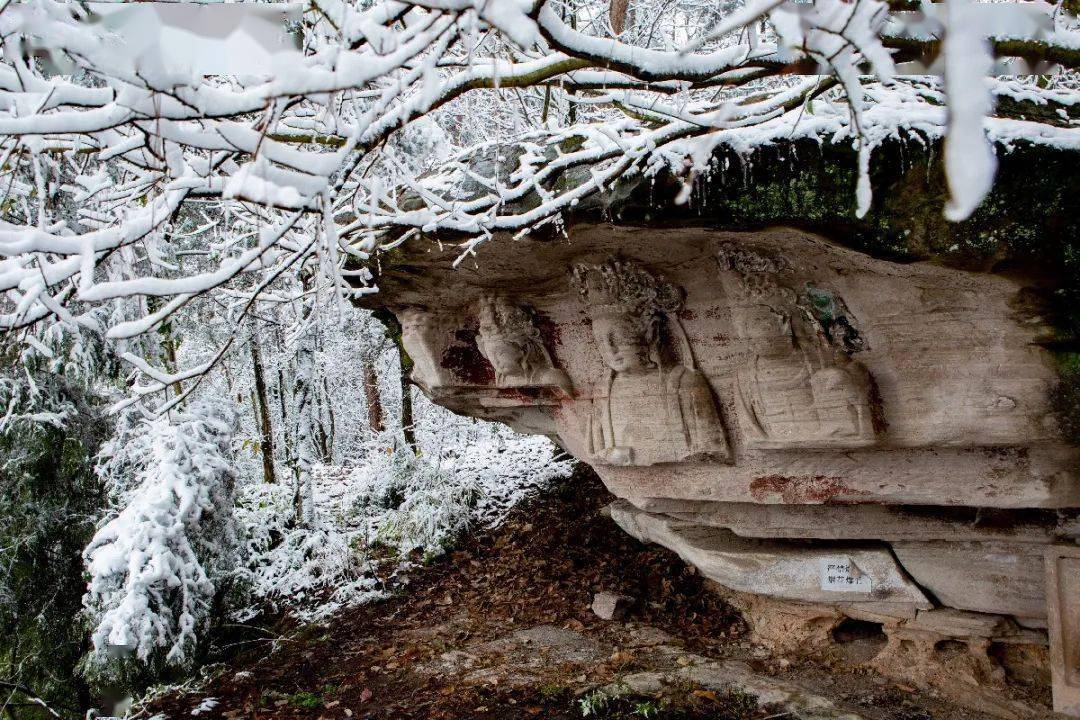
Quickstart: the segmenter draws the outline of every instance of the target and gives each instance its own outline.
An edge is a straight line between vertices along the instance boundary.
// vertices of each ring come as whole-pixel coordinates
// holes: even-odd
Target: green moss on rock
[[[1058,354],[1060,382],[1051,395],[1051,403],[1058,420],[1062,435],[1069,442],[1076,445],[1080,445],[1080,353],[1074,352]]]

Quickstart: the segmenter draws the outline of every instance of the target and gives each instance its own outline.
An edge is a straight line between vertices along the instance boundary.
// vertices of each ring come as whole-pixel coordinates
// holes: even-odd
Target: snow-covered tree
[[[109,660],[133,655],[143,662],[163,650],[165,663],[180,665],[189,660],[200,631],[206,627],[219,581],[231,571],[236,533],[232,516],[234,477],[231,457],[234,417],[232,409],[222,404],[193,403],[184,412],[158,418],[144,425],[147,441],[113,449],[138,453],[128,462],[139,468],[135,486],[122,490],[125,502],[117,514],[101,526],[85,551],[90,580],[84,603],[94,624],[92,664],[107,665]],[[104,458],[106,463],[115,464],[115,458]]]

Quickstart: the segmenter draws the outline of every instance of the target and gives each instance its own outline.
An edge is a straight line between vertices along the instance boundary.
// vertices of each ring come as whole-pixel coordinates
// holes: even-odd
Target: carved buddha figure
[[[797,304],[794,292],[787,287],[775,287],[752,303],[732,308],[737,332],[753,354],[749,362],[739,370],[737,379],[740,422],[750,448],[832,448],[865,446],[875,442],[869,404],[869,377],[863,366],[832,347],[810,313]]]
[[[446,372],[440,365],[441,355],[447,343],[446,322],[438,314],[419,307],[407,307],[397,313],[402,329],[402,345],[414,364],[410,378],[429,394],[438,395],[440,390],[452,384]]]
[[[525,309],[512,303],[505,296],[490,296],[481,298],[479,312],[479,328],[477,343],[479,350],[494,368],[497,386],[501,388],[534,387],[556,388],[567,395],[572,395],[572,386],[566,373],[553,366],[553,362],[531,317]]]
[[[682,297],[677,287],[656,280],[646,271],[615,259],[600,265],[577,265],[572,278],[586,304],[597,346],[608,370],[594,391],[587,429],[588,450],[595,462],[620,465],[644,465],[705,459],[728,459],[729,450],[713,393],[704,375],[693,368],[689,345],[675,315],[681,307]],[[682,363],[665,362],[664,346],[664,318],[676,327],[683,346]]]

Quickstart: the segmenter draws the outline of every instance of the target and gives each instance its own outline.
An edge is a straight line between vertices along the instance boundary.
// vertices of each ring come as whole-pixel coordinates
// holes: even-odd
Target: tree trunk
[[[283,434],[283,440],[287,456],[290,445],[289,435],[289,418],[287,410],[285,394],[286,388],[283,369],[279,368],[278,373],[278,380],[277,391],[280,408],[281,422],[281,426]]]
[[[577,107],[575,101],[571,99],[568,103],[568,120],[571,125],[576,124],[577,120]],[[570,25],[573,30],[577,30],[577,23],[576,10],[571,10],[569,19]],[[565,92],[568,96],[572,96],[576,95],[575,90],[569,89]],[[564,19],[565,19],[566,6],[563,7]]]
[[[296,415],[296,484],[294,498],[295,519],[304,526],[310,526],[314,519],[314,509],[312,479],[312,470],[314,463],[314,402],[313,383],[315,353],[313,332],[312,328],[306,328],[298,341],[294,404]]]
[[[410,380],[409,375],[411,363],[403,351],[399,347],[399,361],[401,396],[401,414],[400,418],[402,431],[405,441],[415,455],[418,451],[414,429],[414,422]]]
[[[336,421],[327,378],[324,376],[322,379],[322,399],[325,410],[326,423],[323,429],[323,433],[325,438],[324,462],[328,464],[333,464],[333,451],[336,434]]]
[[[164,322],[160,327],[158,331],[166,365],[169,373],[175,374],[178,370],[176,349],[177,345],[177,341],[173,331],[173,324],[170,322]],[[182,383],[178,380],[173,382],[170,386],[177,397],[183,394],[183,390]]]
[[[249,341],[254,376],[255,392],[261,436],[260,443],[265,481],[272,484],[276,482],[274,463],[273,436],[267,391],[258,341],[253,331]]]
[[[610,0],[609,9],[609,14],[611,27],[616,34],[621,34],[626,26],[627,12],[629,3],[628,0]]]
[[[330,438],[325,421],[328,402],[322,392],[315,395],[316,402],[314,407],[315,411],[313,414],[313,426],[314,436],[316,440],[315,448],[317,452],[317,458],[321,463],[329,464],[331,454],[330,443]]]
[[[367,405],[369,424],[370,429],[375,433],[382,432],[385,428],[383,417],[383,407],[379,390],[377,373],[373,363],[364,362],[362,366],[364,392]]]

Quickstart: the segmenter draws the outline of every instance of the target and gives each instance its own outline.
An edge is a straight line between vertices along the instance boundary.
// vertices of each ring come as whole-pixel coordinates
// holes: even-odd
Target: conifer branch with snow
[[[99,529],[85,552],[90,579],[84,603],[94,626],[92,664],[106,666],[112,660],[133,655],[144,662],[163,649],[165,663],[181,665],[190,660],[201,629],[205,627],[217,587],[234,551],[235,531],[232,515],[234,474],[231,448],[234,418],[229,407],[197,402],[181,414],[159,417],[143,427],[148,441],[119,449],[137,454],[128,461],[138,469],[136,485],[126,491],[122,509]],[[117,458],[106,456],[104,460],[115,463]]]

